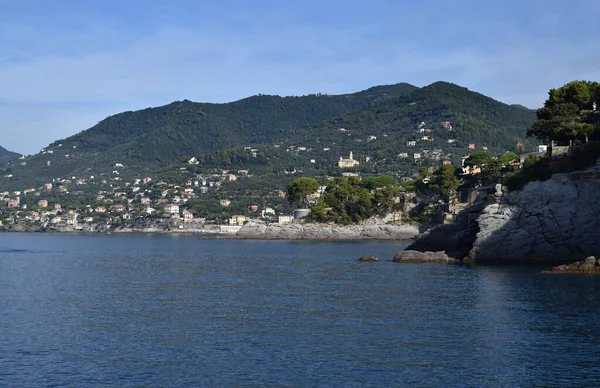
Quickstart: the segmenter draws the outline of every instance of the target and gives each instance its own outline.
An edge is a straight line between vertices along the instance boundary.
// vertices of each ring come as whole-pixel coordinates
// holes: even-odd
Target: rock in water
[[[460,259],[468,258],[477,263],[562,263],[570,261],[584,260],[587,256],[600,255],[600,161],[595,166],[586,170],[554,175],[548,180],[529,183],[523,190],[506,193],[494,203],[482,199],[464,210],[458,215],[453,223],[434,228],[421,236],[406,249],[420,251],[444,251],[452,257]]]
[[[442,263],[457,262],[458,260],[451,258],[443,251],[436,251],[438,252],[428,251],[423,252],[417,251],[406,250],[400,252],[394,256],[393,262],[414,263]]]
[[[596,260],[596,257],[591,256],[582,261],[566,265],[562,265],[554,267],[549,271],[543,271],[543,273],[548,273],[581,274],[600,274],[600,260]]]
[[[359,262],[379,262],[380,260],[379,258],[372,256],[363,256],[356,260]]]

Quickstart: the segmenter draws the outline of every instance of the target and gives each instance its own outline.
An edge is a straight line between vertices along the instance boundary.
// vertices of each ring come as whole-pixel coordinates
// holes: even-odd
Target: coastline
[[[9,233],[69,233],[92,234],[102,233],[119,234],[170,234],[193,235],[204,238],[219,239],[274,240],[344,241],[357,240],[411,240],[419,235],[419,227],[412,225],[389,225],[385,224],[363,225],[350,225],[346,226],[322,224],[290,224],[284,225],[255,223],[251,222],[243,226],[229,226],[221,227],[217,225],[204,225],[200,227],[192,225],[183,228],[167,226],[163,228],[159,227],[145,228],[111,228],[90,226],[82,227],[62,226],[46,228],[22,228],[17,225],[7,230],[3,228],[2,232]]]

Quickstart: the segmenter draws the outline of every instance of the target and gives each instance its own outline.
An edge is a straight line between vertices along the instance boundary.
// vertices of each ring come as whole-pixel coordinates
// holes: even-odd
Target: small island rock
[[[372,256],[363,256],[356,260],[359,262],[379,262],[380,260],[379,258]]]

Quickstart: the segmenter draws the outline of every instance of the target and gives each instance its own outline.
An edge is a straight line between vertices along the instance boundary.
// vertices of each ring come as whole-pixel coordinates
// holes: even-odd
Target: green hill
[[[125,112],[106,118],[93,127],[68,138],[55,141],[41,152],[28,158],[26,167],[14,166],[15,173],[11,183],[27,186],[39,184],[51,177],[78,176],[101,170],[108,170],[117,163],[123,164],[127,169],[147,174],[159,167],[170,165],[183,156],[192,156],[228,148],[272,142],[298,134],[302,129],[349,112],[363,109],[413,91],[417,87],[404,83],[394,85],[378,86],[357,93],[341,95],[311,95],[299,97],[285,97],[260,95],[225,104],[194,103],[186,100],[159,107],[132,112]]]
[[[9,151],[2,147],[0,147],[0,164],[9,162],[13,160],[18,159],[21,155],[17,153]]]
[[[118,114],[107,118],[88,130],[55,142],[41,152],[26,159],[26,167],[15,163],[6,168],[14,176],[0,185],[17,188],[35,187],[55,177],[114,177],[116,173],[123,178],[152,174],[193,156],[201,160],[200,167],[253,168],[258,173],[297,168],[324,173],[335,173],[337,160],[351,151],[363,161],[359,169],[364,172],[409,171],[414,167],[413,153],[424,151],[422,160],[436,154],[434,158],[450,158],[456,162],[469,151],[468,144],[474,144],[476,149],[486,147],[493,152],[515,150],[517,142],[524,142],[526,131],[535,118],[535,111],[505,104],[453,84],[438,82],[423,88],[402,84],[374,87],[357,93],[344,95],[312,95],[301,97],[256,96],[225,104],[208,104],[183,101],[156,108]],[[258,157],[252,157],[244,147],[258,148]],[[399,157],[405,151],[409,157]]]
[[[422,160],[434,153],[442,159],[448,158],[458,163],[461,157],[471,151],[469,144],[480,150],[485,148],[495,153],[516,150],[517,142],[523,142],[531,149],[535,142],[525,139],[526,131],[536,117],[534,111],[508,105],[462,87],[444,82],[438,82],[413,92],[359,111],[349,113],[307,129],[289,141],[288,145],[302,146],[313,150],[308,158],[331,166],[342,156],[346,157],[351,150],[356,157],[369,157],[371,163],[379,172],[398,169],[414,162],[413,153],[422,153]],[[398,158],[401,153],[409,154],[408,158]]]
[[[338,175],[343,171],[336,167],[340,157],[346,158],[351,150],[361,165],[350,170],[364,173],[391,174],[399,177],[411,175],[423,166],[438,165],[447,158],[458,166],[463,156],[475,150],[487,149],[496,154],[515,150],[518,142],[523,142],[531,149],[535,142],[525,139],[525,134],[535,117],[534,111],[505,104],[453,84],[438,82],[408,94],[359,111],[349,113],[308,128],[275,144],[256,145],[256,158],[242,148],[222,150],[197,156],[200,164],[193,168],[182,162],[164,170],[166,176],[177,176],[181,166],[202,173],[218,168],[247,169],[262,176],[274,173],[279,179],[286,175],[286,171],[301,170],[304,175],[320,176],[327,175]],[[415,160],[414,153],[420,154],[421,158]]]

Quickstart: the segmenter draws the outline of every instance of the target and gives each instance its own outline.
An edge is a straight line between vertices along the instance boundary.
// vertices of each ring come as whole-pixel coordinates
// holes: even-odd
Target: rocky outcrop
[[[264,224],[250,222],[245,225],[237,232],[236,237],[250,239],[271,239],[294,240],[405,240],[413,238],[418,235],[419,232],[417,227],[409,225],[400,226],[392,225],[362,225],[342,226],[315,224],[292,224],[286,225],[272,224],[268,225]]]
[[[596,260],[596,257],[590,256],[583,261],[577,262],[570,264],[566,265],[562,265],[554,267],[549,271],[543,271],[543,273],[568,274],[600,274],[600,260]]]
[[[379,258],[372,256],[363,256],[356,260],[359,262],[379,262],[380,260]]]
[[[421,251],[445,251],[450,257],[467,258],[475,262],[490,263],[568,263],[580,260],[593,255],[600,255],[600,163],[590,169],[566,174],[557,174],[547,181],[530,183],[521,191],[506,193],[498,199],[497,203],[481,201],[461,212],[454,223],[436,228],[426,233],[406,249]]]
[[[411,263],[443,263],[458,262],[459,260],[450,257],[443,251],[439,251],[435,252],[431,251],[427,251],[423,252],[419,251],[405,250],[395,255],[393,259],[394,262]]]

